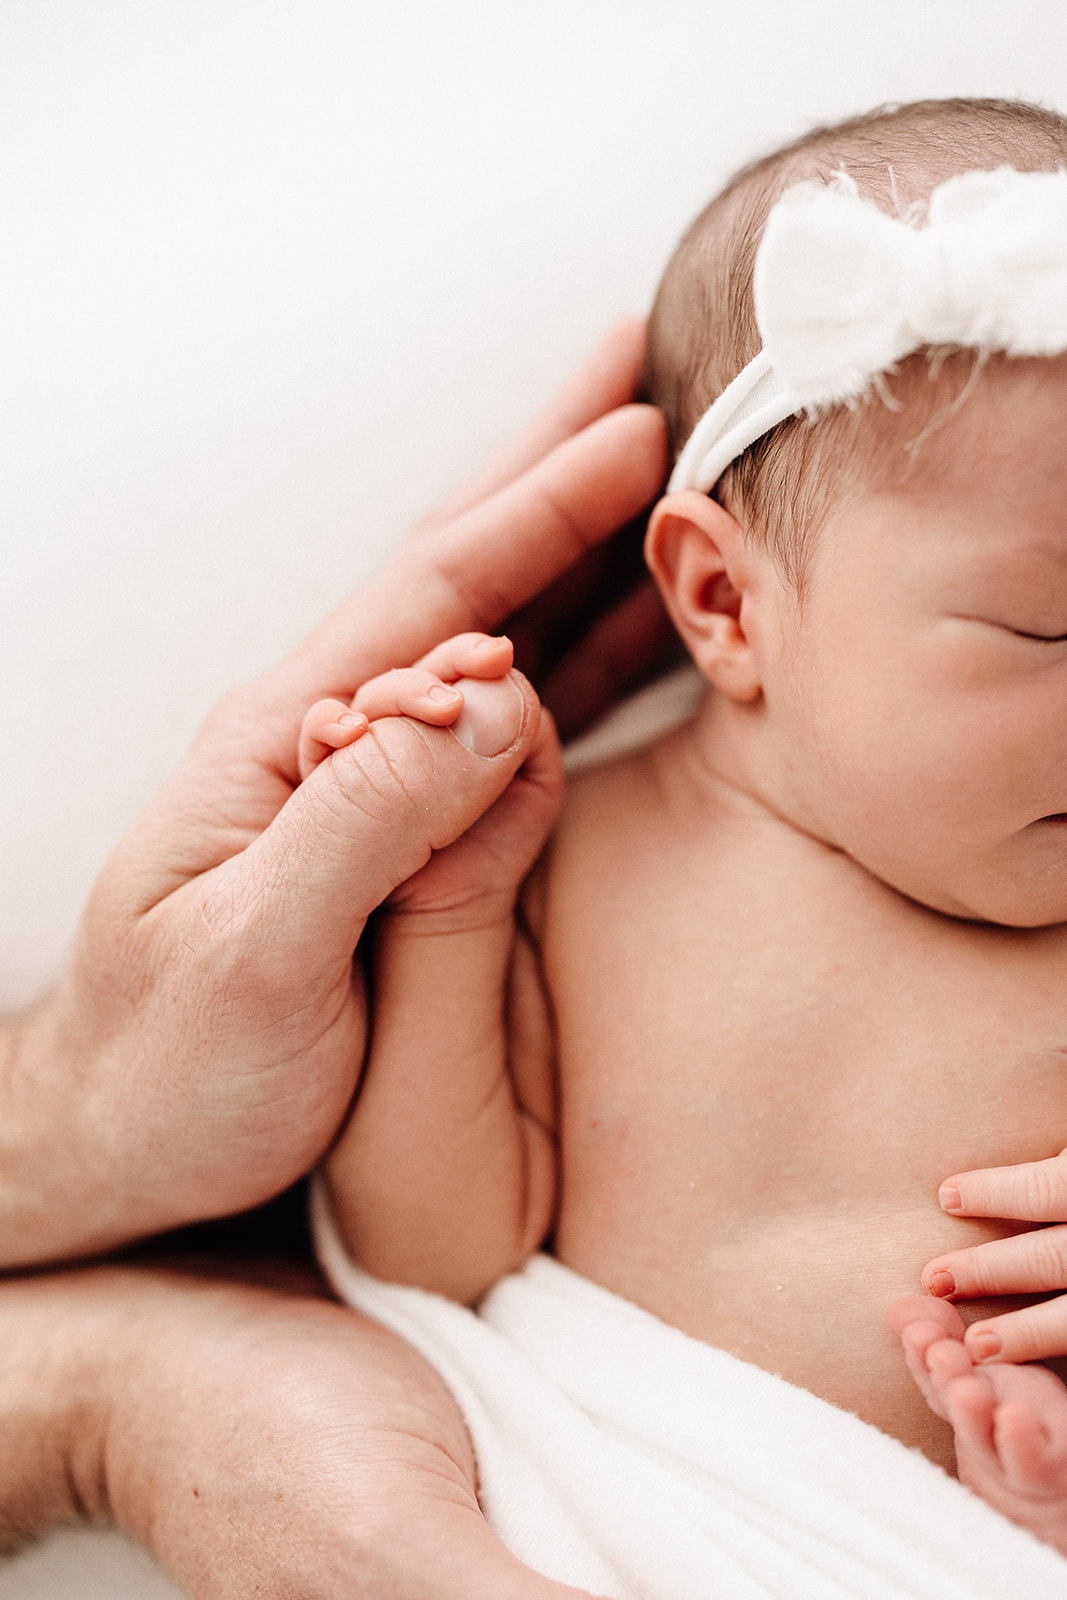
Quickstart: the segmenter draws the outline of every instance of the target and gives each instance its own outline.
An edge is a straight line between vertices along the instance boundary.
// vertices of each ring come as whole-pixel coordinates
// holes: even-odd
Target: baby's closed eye
[[[1021,638],[1046,643],[1058,643],[1067,642],[1067,632],[1059,633],[1048,633],[1041,631],[1033,631],[1008,625],[1000,625],[1007,627],[1007,631]]]
[[[1067,631],[1056,631],[1054,624],[1022,626],[1022,620],[1005,620],[996,617],[971,614],[958,614],[954,620],[981,625],[1023,640],[1046,644],[1067,643]]]

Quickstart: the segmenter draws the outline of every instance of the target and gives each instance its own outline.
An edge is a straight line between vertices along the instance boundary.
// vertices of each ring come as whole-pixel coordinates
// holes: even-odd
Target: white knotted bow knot
[[[925,226],[890,217],[859,195],[854,182],[842,173],[828,186],[805,182],[788,191],[770,213],[756,259],[753,297],[764,349],[704,415],[680,458],[669,487],[711,488],[728,463],[765,432],[790,415],[859,399],[903,357],[925,346],[954,346],[1021,356],[1048,356],[1067,350],[1067,172],[1022,173],[1004,167],[991,172],[970,172],[947,181],[931,194]]]

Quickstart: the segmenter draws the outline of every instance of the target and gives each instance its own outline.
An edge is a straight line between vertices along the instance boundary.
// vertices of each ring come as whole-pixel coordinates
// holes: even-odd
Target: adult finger
[[[938,1197],[942,1209],[952,1215],[1006,1218],[1044,1222],[1067,1220],[1067,1150],[1057,1156],[1034,1162],[975,1170],[953,1175],[941,1184]]]
[[[575,374],[555,393],[545,408],[476,472],[420,520],[413,531],[416,538],[476,505],[537,463],[555,447],[602,416],[632,401],[637,390],[645,348],[645,320],[634,317],[616,323],[598,342]]]
[[[665,432],[660,414],[647,406],[627,406],[604,417],[560,445],[526,473],[428,538],[403,548],[371,582],[363,586],[258,686],[258,694],[290,709],[330,694],[349,699],[360,683],[386,669],[418,659],[443,638],[470,630],[489,631],[549,584],[587,550],[636,517],[660,488],[666,467]]]
[[[425,864],[433,850],[442,849],[464,833],[500,796],[536,739],[541,713],[536,697],[519,673],[489,682],[464,680],[464,710],[451,729],[436,728],[405,718],[384,717],[350,747],[337,751],[293,794],[264,833],[241,854],[224,863],[198,893],[198,917],[210,930],[244,928],[257,949],[257,971],[274,966],[280,983],[292,987],[298,965],[316,973],[351,955],[368,913]]]
[[[945,1254],[930,1261],[923,1270],[921,1284],[928,1295],[968,1298],[999,1294],[1043,1292],[1067,1287],[1067,1226],[1054,1226],[1038,1229]]]
[[[970,1324],[963,1339],[968,1352],[975,1362],[1000,1361],[1023,1363],[1067,1354],[1067,1297],[1058,1296],[1050,1300]]]
[[[585,637],[552,669],[541,688],[542,699],[556,717],[564,740],[574,736],[624,696],[647,680],[678,643],[655,585],[644,582],[591,625]]]
[[[466,1513],[446,1506],[436,1529],[425,1516],[417,1534],[424,1549],[415,1550],[413,1539],[396,1541],[396,1567],[382,1565],[373,1575],[379,1581],[373,1592],[399,1600],[403,1597],[432,1596],[434,1600],[595,1600],[589,1593],[551,1580],[529,1569],[506,1549],[476,1512]],[[432,1567],[418,1564],[425,1555],[432,1559]]]

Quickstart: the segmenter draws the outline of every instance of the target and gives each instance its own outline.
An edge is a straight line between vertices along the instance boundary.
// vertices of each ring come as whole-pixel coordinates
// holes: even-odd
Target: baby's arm
[[[547,712],[531,755],[500,800],[466,835],[431,860],[390,898],[376,926],[374,1021],[369,1059],[353,1114],[327,1162],[326,1174],[340,1227],[356,1260],[378,1276],[413,1283],[469,1303],[536,1249],[550,1226],[555,1195],[554,1104],[551,1030],[533,945],[516,920],[517,895],[554,822],[562,790],[558,743]],[[323,701],[309,712],[301,738],[301,771],[309,770],[327,751],[362,735],[369,719],[402,713],[448,727],[464,739],[463,705],[473,696],[500,695],[512,662],[510,643],[467,634],[440,647],[412,668],[384,675],[361,688],[350,707]]]

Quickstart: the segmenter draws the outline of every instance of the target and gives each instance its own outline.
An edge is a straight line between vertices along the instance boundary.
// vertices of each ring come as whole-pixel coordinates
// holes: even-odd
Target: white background
[[[676,235],[733,167],[806,129],[884,101],[959,94],[1024,96],[1067,107],[1067,10],[1059,0],[347,0],[0,0],[0,1009],[33,999],[60,971],[83,894],[111,842],[178,756],[213,697],[281,652],[375,560],[411,517],[536,407],[612,317],[645,307]],[[0,1568],[0,1596],[69,1593],[30,1563]],[[84,1553],[70,1595],[97,1594]],[[98,1592],[116,1595],[123,1581],[108,1570]],[[130,1593],[150,1592],[131,1567]]]
[[[1067,13],[1057,0],[807,0],[258,0],[0,0],[0,1009],[24,1004],[56,976],[87,884],[128,818],[175,761],[212,698],[283,650],[368,567],[413,515],[541,401],[611,318],[646,306],[664,260],[685,222],[736,165],[809,127],[887,100],[951,94],[1023,95],[1067,105]]]

